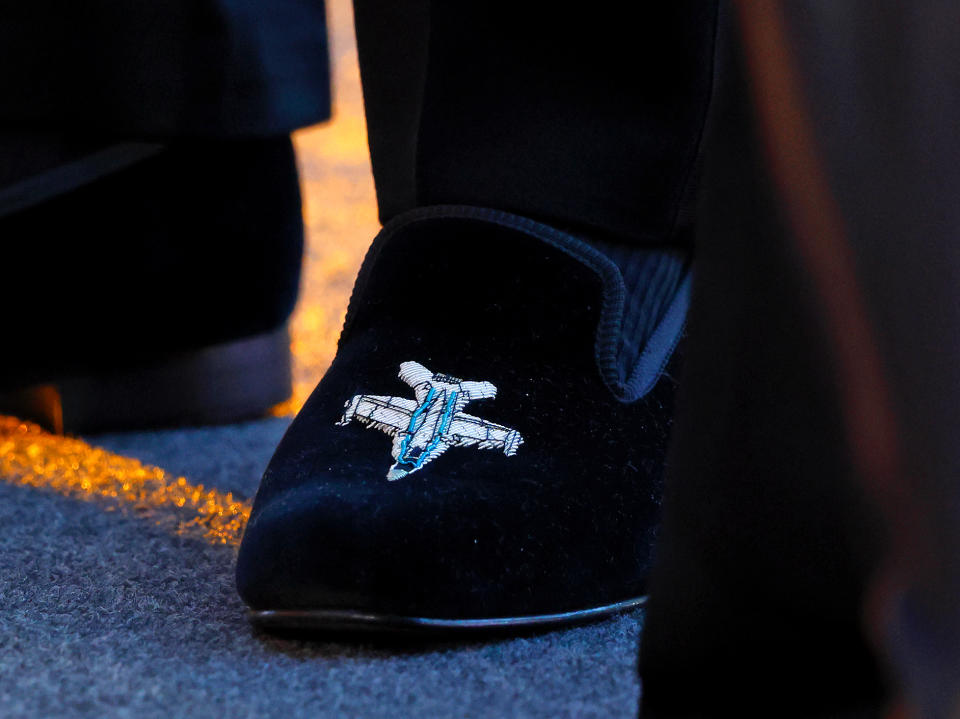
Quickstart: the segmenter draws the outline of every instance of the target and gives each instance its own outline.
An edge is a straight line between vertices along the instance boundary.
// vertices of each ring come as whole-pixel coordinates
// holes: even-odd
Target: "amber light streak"
[[[249,503],[235,499],[231,494],[192,484],[182,477],[172,477],[163,470],[92,446],[78,439],[53,435],[32,424],[9,417],[0,417],[0,475],[10,484],[51,490],[70,497],[105,500],[110,506],[127,508],[154,519],[159,523],[172,522],[179,533],[195,535],[216,543],[237,545],[250,512]]]

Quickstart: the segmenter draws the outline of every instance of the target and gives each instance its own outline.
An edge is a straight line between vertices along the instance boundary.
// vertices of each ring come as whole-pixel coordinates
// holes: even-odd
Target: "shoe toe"
[[[238,560],[238,589],[252,609],[335,609],[415,617],[470,618],[513,616],[575,610],[593,603],[599,583],[610,569],[596,557],[623,557],[615,547],[602,547],[605,535],[594,526],[600,519],[585,508],[583,498],[572,496],[562,500],[535,481],[493,473],[481,479],[475,469],[472,482],[434,470],[427,480],[412,475],[390,483],[379,472],[365,481],[355,478],[349,482],[320,478],[276,495],[250,520]],[[636,571],[635,560],[617,570],[626,574]]]

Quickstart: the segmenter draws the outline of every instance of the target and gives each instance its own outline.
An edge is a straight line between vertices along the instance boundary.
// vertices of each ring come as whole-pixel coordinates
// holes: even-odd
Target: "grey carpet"
[[[635,717],[639,693],[635,662],[642,613],[637,612],[597,624],[528,637],[428,645],[282,639],[253,633],[233,588],[234,549],[182,536],[136,513],[0,482],[0,717],[312,717]],[[187,476],[191,481],[249,498],[287,421],[275,419],[222,428],[124,434],[91,438],[91,442]]]

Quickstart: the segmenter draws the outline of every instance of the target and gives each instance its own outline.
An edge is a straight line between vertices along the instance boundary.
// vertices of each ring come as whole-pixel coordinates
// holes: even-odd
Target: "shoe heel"
[[[0,414],[10,414],[36,422],[55,432],[80,433],[182,425],[222,424],[260,416],[273,406],[289,398],[292,390],[290,344],[286,327],[279,330],[240,340],[168,356],[154,363],[98,374],[59,380],[45,384],[0,394]]]

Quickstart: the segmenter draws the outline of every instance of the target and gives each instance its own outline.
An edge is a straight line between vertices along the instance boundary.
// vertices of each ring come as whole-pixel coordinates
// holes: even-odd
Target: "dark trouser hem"
[[[93,0],[75,6],[54,0],[37,0],[27,3],[5,3],[0,10],[0,123],[3,127],[103,135],[138,140],[184,137],[227,138],[270,137],[327,119],[330,113],[329,70],[324,3],[320,0],[275,0],[269,4],[252,0],[163,0],[146,4]]]
[[[678,240],[678,229],[689,224],[701,132],[711,91],[716,2],[699,0],[645,6],[643,21],[625,20],[623,4],[612,2],[589,8],[534,3],[476,2],[451,4],[418,2],[401,4],[359,0],[356,4],[357,31],[372,159],[382,222],[417,206],[456,204],[498,208],[577,232],[645,244]]]

